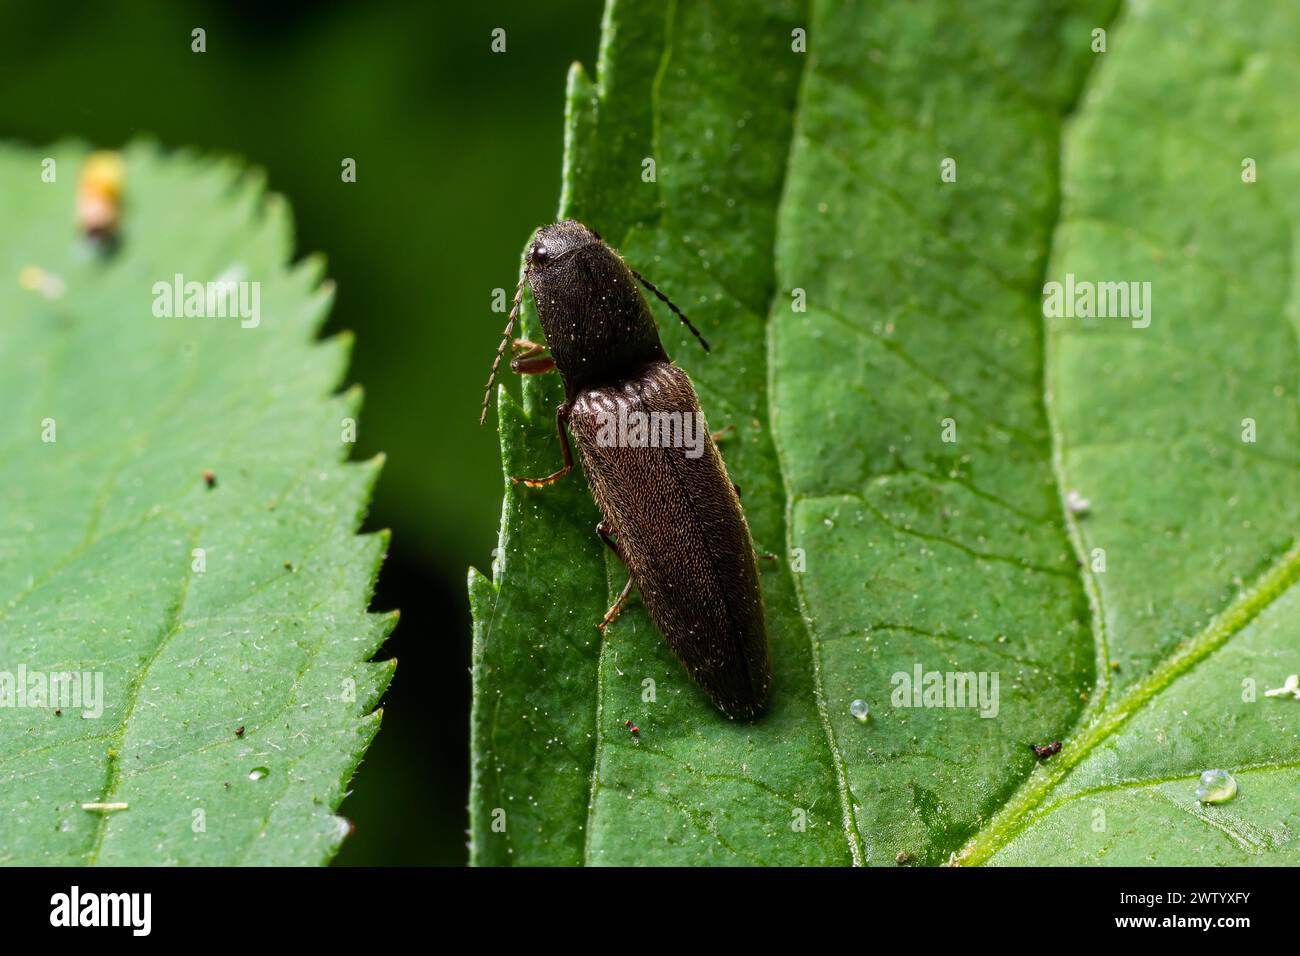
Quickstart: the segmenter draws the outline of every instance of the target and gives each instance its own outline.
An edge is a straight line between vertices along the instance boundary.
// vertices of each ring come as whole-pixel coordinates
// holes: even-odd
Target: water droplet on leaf
[[[1234,778],[1226,770],[1216,769],[1206,771],[1201,774],[1196,791],[1197,800],[1202,803],[1221,803],[1232,799],[1237,794],[1237,784]]]

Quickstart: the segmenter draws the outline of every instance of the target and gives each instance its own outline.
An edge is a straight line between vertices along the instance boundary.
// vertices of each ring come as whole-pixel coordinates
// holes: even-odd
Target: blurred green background
[[[328,330],[357,332],[351,376],[367,393],[356,456],[389,455],[366,527],[393,529],[392,547],[372,606],[402,609],[402,620],[380,656],[400,658],[380,731],[340,812],[357,823],[336,864],[463,864],[468,777],[469,619],[464,577],[469,564],[490,568],[502,488],[495,429],[477,426],[478,405],[504,317],[490,310],[492,289],[515,286],[520,251],[533,228],[553,218],[559,197],[565,71],[575,58],[594,68],[599,32],[600,0],[547,3],[323,2],[295,3],[161,2],[0,4],[0,138],[40,144],[68,137],[111,148],[138,136],[235,155],[267,171],[270,188],[288,197],[297,223],[297,255],[322,251],[339,290]],[[357,159],[357,183],[340,182],[342,158]],[[207,30],[207,53],[191,53],[191,29]],[[491,30],[507,30],[507,53],[490,52]]]

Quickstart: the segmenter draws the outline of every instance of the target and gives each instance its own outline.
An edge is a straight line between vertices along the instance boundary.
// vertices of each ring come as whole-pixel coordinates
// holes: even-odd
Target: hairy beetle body
[[[692,679],[731,717],[754,717],[765,701],[771,678],[763,607],[753,546],[737,494],[700,412],[699,401],[685,372],[666,361],[652,363],[619,385],[591,386],[577,393],[567,419],[597,506],[614,533],[614,542],[651,617]],[[690,447],[627,447],[602,441],[602,432],[638,413],[648,422],[693,420],[702,453],[692,458]]]
[[[564,426],[576,443],[594,498],[604,519],[597,529],[624,562],[648,612],[692,680],[731,718],[751,718],[763,709],[772,679],[763,606],[753,544],[736,489],[708,430],[694,389],[685,372],[671,363],[662,346],[652,313],[637,285],[638,280],[658,296],[699,336],[686,317],[593,232],[578,222],[566,221],[541,229],[528,253],[525,271],[493,373],[507,348],[526,281],[530,288],[551,355],[538,357],[543,346],[517,342],[529,351],[511,363],[514,370],[530,375],[557,368],[565,384],[566,400],[556,411],[565,467],[545,478],[515,480],[536,488],[566,475],[572,463]],[[612,622],[629,590],[625,589],[603,623]]]

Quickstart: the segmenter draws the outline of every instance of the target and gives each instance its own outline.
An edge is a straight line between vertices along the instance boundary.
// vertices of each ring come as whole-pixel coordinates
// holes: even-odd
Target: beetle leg
[[[615,531],[611,524],[604,520],[596,524],[596,532],[618,557],[623,561],[623,556],[616,542],[613,537]]]
[[[730,423],[717,431],[711,432],[711,439],[716,443],[724,440],[734,434],[736,427],[734,423]]]
[[[552,370],[555,366],[554,359],[548,355],[533,355],[529,352],[512,359],[510,365],[513,372],[523,375],[530,375],[543,374]]]
[[[624,604],[630,593],[633,583],[630,573],[628,579],[619,595],[612,606],[608,609],[602,621],[596,625],[599,630],[603,631],[618,618]],[[597,533],[617,556],[626,564],[621,551],[613,537],[614,530],[608,522],[601,520],[596,527]]]
[[[602,621],[595,626],[603,632],[603,631],[619,617],[623,605],[630,593],[633,583],[630,574],[628,579],[621,592],[613,604],[607,611]]]
[[[526,375],[543,374],[553,369],[555,365],[553,358],[545,354],[545,346],[518,337],[512,344],[512,348],[523,351],[511,359],[510,367],[515,373]]]
[[[556,425],[562,450],[563,464],[561,469],[545,477],[536,479],[519,477],[512,477],[511,481],[516,484],[522,483],[529,487],[541,487],[552,484],[569,473],[573,466],[572,454],[567,434],[564,427],[568,417],[569,411],[567,404],[560,404],[556,410]]]

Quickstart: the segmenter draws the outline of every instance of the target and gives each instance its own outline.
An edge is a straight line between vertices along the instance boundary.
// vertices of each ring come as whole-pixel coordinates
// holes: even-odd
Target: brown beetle
[[[630,570],[629,581],[598,627],[613,623],[635,582],[644,605],[690,677],[728,717],[748,719],[762,711],[772,679],[763,605],[753,544],[736,489],[709,432],[689,377],[668,358],[638,281],[668,305],[708,350],[708,344],[681,311],[590,229],[572,219],[542,228],[533,241],[483,401],[481,421],[485,421],[492,385],[516,323],[526,283],[531,291],[547,346],[514,340],[521,352],[510,365],[520,375],[559,370],[567,396],[555,412],[564,466],[546,477],[511,479],[532,488],[557,482],[572,469],[572,457],[566,427],[577,446],[595,500],[604,518],[595,529]]]

